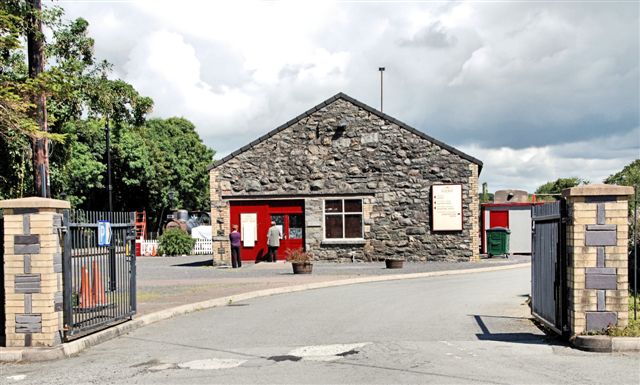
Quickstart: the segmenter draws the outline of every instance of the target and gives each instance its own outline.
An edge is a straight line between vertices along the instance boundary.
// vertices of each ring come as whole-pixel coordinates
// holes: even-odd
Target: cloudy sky
[[[192,121],[206,144],[216,150],[218,159],[341,91],[379,109],[380,66],[384,66],[384,112],[485,162],[480,182],[488,182],[490,191],[511,187],[532,191],[542,183],[561,177],[578,176],[596,183],[640,156],[640,4],[636,1],[473,1],[308,1],[276,2],[181,0],[99,1],[43,0],[44,5],[55,4],[63,7],[68,18],[83,17],[90,22],[90,32],[96,41],[96,55],[115,64],[115,74],[155,100],[154,117],[182,116]]]

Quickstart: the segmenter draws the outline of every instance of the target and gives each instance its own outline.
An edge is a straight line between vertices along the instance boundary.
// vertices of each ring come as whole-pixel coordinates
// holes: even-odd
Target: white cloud
[[[516,149],[504,147],[500,148],[483,148],[476,146],[465,147],[460,149],[471,154],[481,154],[484,165],[483,171],[480,178],[481,182],[487,182],[490,190],[519,188],[533,193],[540,185],[558,178],[575,177],[583,178],[593,183],[602,183],[604,179],[613,173],[619,171],[633,159],[640,158],[640,126],[625,134],[603,137],[592,140],[539,147],[531,147]]]
[[[556,177],[575,175],[598,181],[638,157],[640,116],[640,44],[639,3],[462,2],[394,2],[374,3],[319,1],[290,2],[141,0],[123,3],[59,1],[70,16],[88,18],[98,57],[114,62],[116,74],[155,100],[154,116],[183,116],[194,122],[202,138],[222,156],[251,141],[341,90],[372,106],[379,107],[379,66],[385,66],[385,112],[451,145],[466,150],[486,163],[482,175],[491,186],[532,188]]]

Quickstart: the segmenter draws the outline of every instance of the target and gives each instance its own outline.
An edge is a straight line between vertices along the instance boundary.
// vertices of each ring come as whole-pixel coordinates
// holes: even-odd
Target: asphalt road
[[[528,309],[524,303],[529,290],[530,269],[523,268],[505,271],[355,285],[260,298],[192,314],[157,323],[89,349],[74,358],[53,362],[0,366],[2,383],[37,384],[113,383],[134,384],[253,383],[426,383],[553,384],[557,383],[594,384],[636,384],[640,382],[639,355],[590,353],[573,350],[555,339],[546,336],[528,320]]]

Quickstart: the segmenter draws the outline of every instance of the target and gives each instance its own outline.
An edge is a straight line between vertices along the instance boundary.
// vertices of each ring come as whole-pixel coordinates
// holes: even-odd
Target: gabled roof
[[[479,160],[426,134],[400,121],[341,92],[317,105],[292,119],[273,130],[217,161],[208,166],[207,171],[217,167],[238,155],[242,153],[302,120],[319,110],[331,104],[337,100],[342,99],[355,105],[380,118],[391,122],[426,140],[431,142],[479,166],[479,173],[482,169],[483,163]]]

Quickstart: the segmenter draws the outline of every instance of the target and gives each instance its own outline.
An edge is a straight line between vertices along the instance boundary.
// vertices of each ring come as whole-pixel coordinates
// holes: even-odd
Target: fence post
[[[623,327],[628,324],[628,291],[629,287],[628,274],[628,200],[633,191],[632,187],[609,185],[585,185],[564,190],[563,195],[567,200],[569,221],[567,227],[568,284],[567,289],[569,293],[568,320],[571,336],[590,331],[597,331],[614,326]]]
[[[63,319],[63,295],[62,258],[63,228],[62,211],[70,207],[69,202],[44,198],[34,197],[0,201],[0,208],[4,210],[4,257],[5,317],[6,347],[40,346],[44,347],[57,345],[62,342]]]

